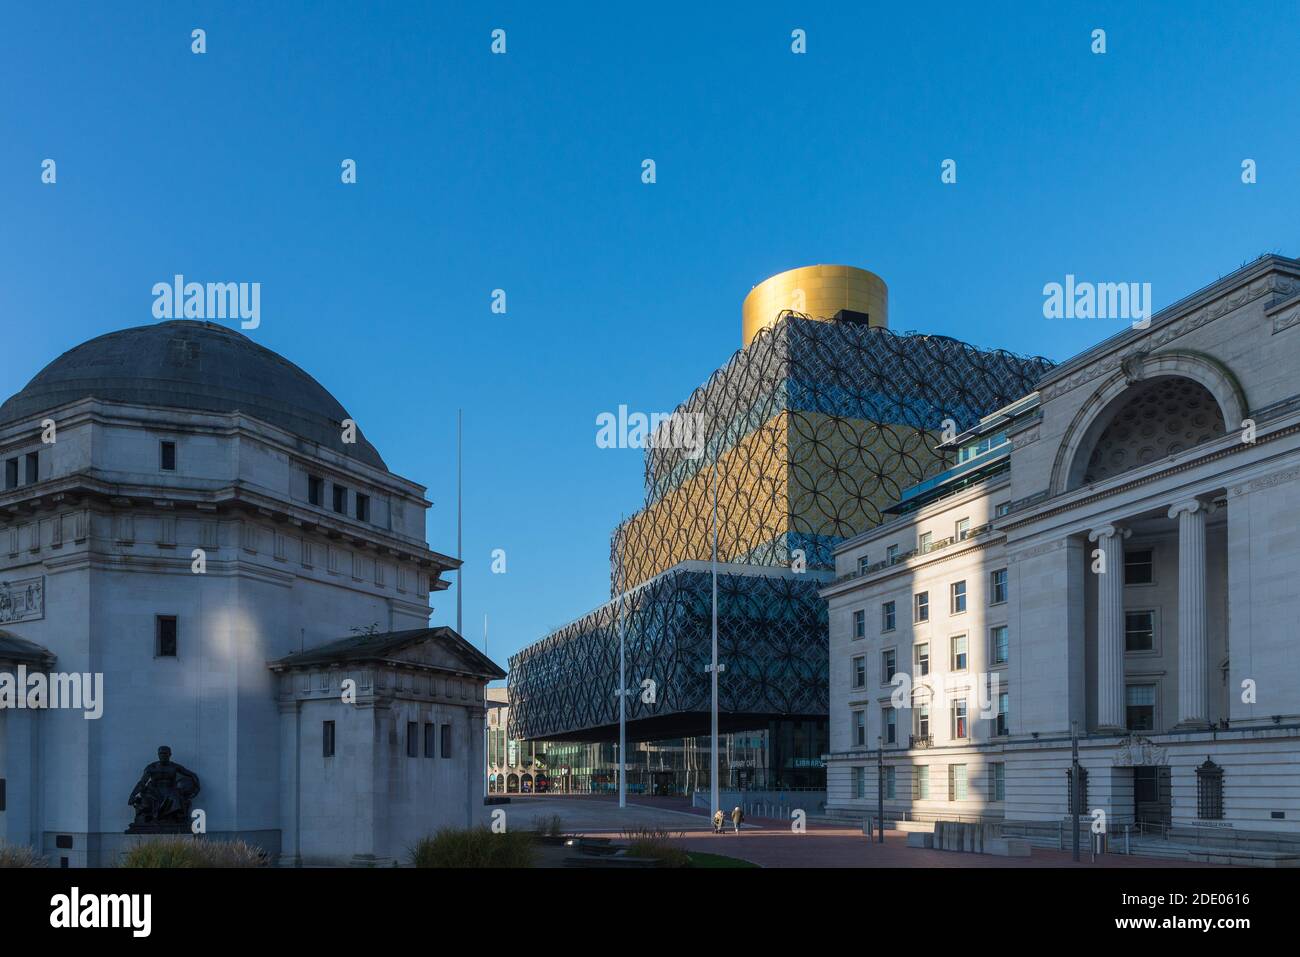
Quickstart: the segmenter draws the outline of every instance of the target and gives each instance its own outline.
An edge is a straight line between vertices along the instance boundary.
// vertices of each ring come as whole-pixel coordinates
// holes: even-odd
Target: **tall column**
[[[1206,506],[1196,498],[1174,504],[1168,515],[1179,520],[1178,575],[1178,718],[1180,725],[1204,725],[1208,720],[1206,608]]]
[[[1089,541],[1097,543],[1102,555],[1094,555],[1089,567],[1096,573],[1098,598],[1097,633],[1097,728],[1104,731],[1121,731],[1125,729],[1124,640],[1124,563],[1122,542],[1130,532],[1113,524],[1092,530]]]

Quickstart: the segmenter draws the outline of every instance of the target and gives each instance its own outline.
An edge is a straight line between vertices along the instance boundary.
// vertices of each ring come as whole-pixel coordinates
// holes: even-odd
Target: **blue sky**
[[[891,325],[1062,360],[1119,329],[1117,321],[1043,319],[1043,284],[1065,278],[1150,282],[1158,309],[1267,251],[1299,256],[1300,154],[1295,113],[1300,45],[1296,4],[871,4],[566,4],[276,3],[7,4],[0,12],[0,393],[12,394],[56,354],[105,331],[152,322],[150,287],[178,272],[196,280],[261,282],[262,326],[249,335],[310,371],[350,409],[394,471],[429,486],[431,547],[455,551],[455,409],[465,408],[465,634],[476,642],[491,615],[490,653],[499,660],[606,598],[609,530],[642,501],[641,454],[595,447],[595,415],[624,405],[646,411],[669,411],[740,346],[740,303],[751,285],[784,268],[822,262],[866,266],[890,284]],[[455,620],[450,592],[434,595],[436,622]],[[57,160],[58,184],[40,183],[42,159]],[[506,29],[507,54],[489,53],[492,29]],[[357,185],[339,183],[344,158],[357,160]],[[807,30],[807,54],[790,53],[792,29]],[[489,311],[492,289],[507,291],[507,315]],[[506,549],[508,573],[490,573],[492,549]],[[207,30],[207,53],[189,52],[194,27]],[[957,160],[957,184],[940,183],[940,164]],[[1106,29],[1107,53],[1090,52],[1092,29]],[[656,160],[658,183],[641,183],[642,159]],[[1244,158],[1257,161],[1258,183],[1240,182]]]

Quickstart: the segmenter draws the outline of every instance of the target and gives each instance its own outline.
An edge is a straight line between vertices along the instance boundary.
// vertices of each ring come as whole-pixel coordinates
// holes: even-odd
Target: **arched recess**
[[[1223,365],[1212,357],[1192,352],[1169,352],[1158,354],[1136,353],[1124,359],[1119,370],[1105,381],[1079,409],[1067,430],[1057,453],[1051,480],[1052,494],[1059,494],[1083,485],[1091,456],[1098,441],[1119,412],[1146,387],[1160,379],[1185,379],[1203,387],[1216,403],[1226,430],[1236,430],[1248,412],[1246,397],[1236,377]]]

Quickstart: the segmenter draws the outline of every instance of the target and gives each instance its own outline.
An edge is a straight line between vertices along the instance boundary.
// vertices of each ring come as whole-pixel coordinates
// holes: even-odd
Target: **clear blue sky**
[[[1119,329],[1115,321],[1043,319],[1042,286],[1072,273],[1085,280],[1150,282],[1160,308],[1266,251],[1300,256],[1297,4],[1033,4],[734,4],[546,4],[276,3],[7,3],[0,11],[0,393],[12,394],[56,354],[102,332],[152,322],[150,286],[169,277],[262,282],[262,326],[250,335],[310,371],[350,409],[394,471],[429,486],[431,546],[455,552],[455,408],[465,407],[465,633],[477,643],[486,611],[498,660],[606,598],[609,530],[641,502],[641,454],[595,447],[595,415],[622,405],[645,411],[669,411],[740,346],[740,302],[753,283],[787,267],[829,261],[870,267],[890,284],[892,325],[1062,359]],[[435,622],[455,620],[451,592],[435,595]],[[507,549],[508,574],[490,574],[490,551]],[[490,290],[507,290],[508,315],[490,313]],[[342,159],[358,161],[358,184],[339,183]],[[57,160],[58,185],[40,184],[42,159]],[[490,31],[507,30],[507,55],[490,54]],[[207,29],[207,54],[190,53],[192,28]],[[790,53],[792,29],[807,30],[808,54]],[[958,184],[940,184],[940,163],[957,160]],[[1257,160],[1258,184],[1241,184],[1242,159]],[[643,186],[640,162],[655,158],[659,182]],[[1090,53],[1090,31],[1107,30],[1107,53]]]

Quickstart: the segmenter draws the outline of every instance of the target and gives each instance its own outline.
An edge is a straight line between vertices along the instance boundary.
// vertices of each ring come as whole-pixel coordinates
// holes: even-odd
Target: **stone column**
[[[1113,524],[1092,530],[1088,539],[1098,545],[1101,555],[1093,556],[1089,566],[1096,573],[1098,598],[1097,635],[1097,730],[1122,732],[1125,727],[1124,638],[1125,624],[1123,603],[1124,593],[1124,564],[1122,541],[1130,533]],[[1105,564],[1098,565],[1099,557]]]
[[[301,867],[300,824],[301,702],[293,697],[295,676],[292,672],[279,674],[280,696],[278,703],[280,755],[280,818],[281,846],[277,865],[283,867]]]
[[[1208,720],[1206,610],[1206,506],[1196,498],[1174,504],[1168,515],[1179,520],[1178,576],[1178,721],[1181,726],[1204,726]]]

